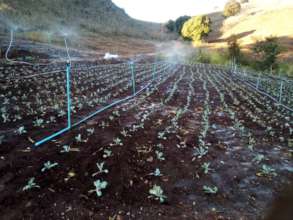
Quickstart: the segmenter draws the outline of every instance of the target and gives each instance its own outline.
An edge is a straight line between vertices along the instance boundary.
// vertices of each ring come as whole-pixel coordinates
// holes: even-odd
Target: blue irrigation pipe
[[[132,78],[132,84],[133,94],[135,94],[136,90],[135,76],[134,67],[134,63],[132,62],[131,61],[130,66]]]
[[[47,142],[64,133],[71,129],[72,125],[71,124],[71,99],[70,82],[70,75],[71,65],[69,61],[68,61],[66,65],[66,87],[67,105],[67,127],[39,141],[34,144],[35,147],[37,147]]]
[[[34,144],[34,147],[38,147],[43,144],[51,140],[52,140],[58,136],[62,135],[63,133],[67,132],[73,128],[83,123],[91,118],[104,111],[119,104],[135,97],[138,95],[151,85],[152,85],[152,82],[149,83],[138,91],[137,91],[133,94],[132,95],[120,100],[114,102],[94,112],[88,116],[72,125],[69,126],[69,123],[67,127],[39,141]],[[166,67],[165,70],[167,69]]]
[[[155,61],[153,68],[153,82],[155,80],[156,70],[156,63]]]
[[[70,73],[71,75],[71,64],[69,60],[66,65],[66,89],[67,93],[66,91],[67,97],[67,116],[68,126],[70,129],[71,125],[71,90],[70,86],[71,80]]]

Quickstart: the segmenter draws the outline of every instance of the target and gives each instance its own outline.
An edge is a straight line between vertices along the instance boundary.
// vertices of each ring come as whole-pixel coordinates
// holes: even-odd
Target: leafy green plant
[[[266,157],[262,154],[258,154],[253,158],[253,162],[256,162],[258,164],[264,160],[265,158]]]
[[[162,176],[162,175],[159,168],[156,168],[154,172],[149,174],[157,177]]]
[[[218,188],[215,186],[208,186],[204,185],[203,187],[203,191],[207,194],[216,194],[218,192]]]
[[[118,138],[114,138],[113,141],[114,142],[109,145],[111,146],[116,146],[114,145],[119,146],[123,146],[123,143],[121,139],[117,137]]]
[[[270,166],[263,164],[261,168],[259,173],[257,174],[260,176],[277,176],[277,174],[274,168],[271,168]]]
[[[40,186],[35,183],[35,178],[33,177],[29,179],[27,183],[28,184],[24,186],[22,190],[23,191],[31,190],[33,188],[40,188]]]
[[[63,153],[67,153],[70,152],[71,147],[68,145],[64,145],[63,147],[62,145],[62,150],[59,152]]]
[[[99,171],[93,174],[92,173],[92,177],[93,177],[99,174],[103,173],[107,174],[109,172],[108,169],[104,169],[105,162],[100,162],[102,163],[96,163],[97,167]]]
[[[150,193],[151,197],[154,197],[155,199],[160,201],[160,203],[164,203],[166,198],[167,198],[164,194],[163,196],[163,191],[161,187],[156,185],[154,185],[153,188],[152,187],[149,191],[149,195]]]
[[[157,151],[155,151],[156,155],[158,160],[162,161],[166,160],[165,159],[163,152]]]
[[[212,170],[209,168],[210,164],[209,162],[208,162],[206,162],[201,166],[205,174],[209,174],[207,173]]]
[[[208,149],[207,149],[204,147],[200,146],[200,147],[194,149],[193,156],[199,158],[199,159],[206,155],[208,153]]]
[[[99,180],[94,181],[94,183],[95,189],[89,191],[89,193],[96,192],[96,195],[99,197],[103,196],[102,195],[102,189],[106,189],[106,188],[108,184],[108,182],[106,181],[102,181],[98,179]]]
[[[22,127],[19,127],[16,131],[17,134],[21,135],[27,133],[27,132],[24,126],[20,126]]]
[[[87,132],[89,136],[94,134],[95,129],[94,128],[90,128],[86,130],[88,131]]]
[[[103,158],[107,158],[111,156],[112,155],[112,151],[108,149],[104,149],[103,154],[104,152],[103,157]]]
[[[226,18],[227,17],[233,16],[239,13],[241,9],[241,4],[235,0],[231,0],[227,2],[224,9],[223,14]]]
[[[54,162],[56,163],[50,163],[52,162],[48,161],[46,162],[45,162],[42,169],[41,168],[41,172],[46,172],[44,171],[49,170],[56,166],[58,166],[58,163]]]
[[[189,20],[185,22],[182,28],[181,33],[183,37],[191,40],[197,42],[195,41],[199,41],[211,31],[211,21],[209,17],[207,16],[196,16],[189,19]]]

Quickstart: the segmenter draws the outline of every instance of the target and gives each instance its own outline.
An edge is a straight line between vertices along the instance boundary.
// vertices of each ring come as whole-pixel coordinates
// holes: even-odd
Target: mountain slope
[[[155,23],[145,22],[133,19],[126,14],[124,10],[118,7],[110,0],[29,0],[0,0],[0,14],[2,22],[2,27],[6,25],[6,30],[8,26],[17,26],[24,30],[43,30],[55,32],[61,29],[72,30],[79,32],[83,32],[84,31],[93,33],[114,34],[121,34],[131,36],[147,38],[157,38],[160,31],[161,25]]]
[[[272,36],[278,37],[280,42],[287,51],[282,55],[286,58],[290,58],[293,50],[293,5],[292,1],[284,0],[269,0],[265,1],[255,0],[250,0],[249,3],[243,4],[242,5],[241,13],[235,16],[225,19],[222,17],[222,12],[210,14],[213,24],[212,29],[213,31],[208,38],[209,47],[219,48],[227,46],[227,40],[233,35],[238,36],[240,44],[244,49],[248,49],[258,40],[262,40],[267,37]]]

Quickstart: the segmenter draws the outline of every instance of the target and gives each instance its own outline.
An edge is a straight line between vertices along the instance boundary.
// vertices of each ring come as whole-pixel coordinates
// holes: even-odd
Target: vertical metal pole
[[[71,92],[70,85],[70,80],[71,66],[70,62],[68,59],[66,66],[66,89],[67,93],[66,91],[67,97],[67,120],[68,128],[71,128],[71,95],[70,90]]]
[[[156,63],[155,61],[153,68],[153,82],[155,80],[156,74]]]
[[[132,77],[132,82],[133,94],[137,93],[136,92],[135,76],[134,67],[134,63],[132,62],[131,61],[130,65]]]
[[[282,97],[283,87],[283,83],[285,82],[281,81],[280,89],[279,94],[279,103],[282,103]]]
[[[259,89],[260,77],[260,75],[258,75],[256,86],[257,89]]]

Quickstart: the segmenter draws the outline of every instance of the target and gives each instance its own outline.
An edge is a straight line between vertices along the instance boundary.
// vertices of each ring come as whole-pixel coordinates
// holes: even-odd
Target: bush
[[[165,26],[169,32],[174,32],[176,28],[175,23],[173,20],[169,20]]]
[[[189,19],[189,20],[184,23],[181,33],[183,37],[191,40],[196,42],[202,40],[202,38],[208,34],[211,30],[211,21],[209,17],[207,16],[196,16]]]
[[[178,18],[175,21],[171,20],[168,21],[165,26],[169,32],[178,32],[176,33],[181,34],[181,31],[183,26],[185,22],[191,18],[190,16],[182,16]]]
[[[288,63],[282,63],[278,65],[278,74],[282,76],[293,77],[293,64],[291,63],[292,64]]]
[[[201,63],[212,64],[217,64],[224,65],[228,63],[229,62],[229,58],[227,53],[224,51],[208,51],[200,49],[197,51],[196,51],[189,56],[187,61],[188,61],[189,64]]]
[[[237,37],[234,35],[232,35],[228,41],[228,50],[229,58],[235,62],[235,63],[239,63],[241,54],[241,52]]]
[[[175,22],[175,31],[179,34],[181,34],[182,29],[185,22],[189,20],[191,17],[189,16],[182,16],[178,18],[177,18]]]
[[[278,68],[277,60],[277,56],[281,53],[281,48],[277,40],[277,38],[273,37],[269,37],[265,39],[265,41],[257,41],[253,47],[253,51],[255,55],[256,61],[256,68],[262,71],[266,71],[269,70],[273,73],[273,70]]]
[[[231,1],[227,2],[224,8],[223,16],[227,17],[233,16],[239,13],[241,9],[241,4],[238,2],[234,0],[229,0]]]

